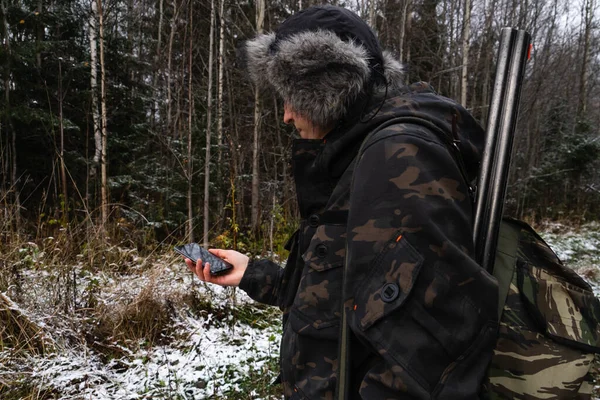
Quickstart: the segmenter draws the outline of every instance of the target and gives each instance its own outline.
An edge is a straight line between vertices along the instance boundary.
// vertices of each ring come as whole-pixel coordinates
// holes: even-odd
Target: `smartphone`
[[[175,246],[174,250],[190,260],[195,264],[199,258],[204,263],[210,263],[210,271],[212,275],[218,275],[226,273],[233,268],[233,265],[216,256],[196,243],[191,243],[181,246]]]

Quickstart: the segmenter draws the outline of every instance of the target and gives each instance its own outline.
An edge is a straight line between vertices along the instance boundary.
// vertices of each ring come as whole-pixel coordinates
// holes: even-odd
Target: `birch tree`
[[[96,21],[98,17],[98,9],[96,0],[92,0],[91,5],[91,10],[89,18],[89,32],[90,54],[90,77],[91,101],[93,125],[95,149],[92,164],[91,175],[96,176],[96,168],[100,161],[102,150],[102,136],[100,115],[98,109],[98,96],[97,73],[97,34]]]
[[[251,227],[254,232],[258,232],[259,220],[259,202],[260,196],[259,187],[260,183],[259,174],[259,146],[261,118],[261,106],[258,88],[255,88],[254,124],[253,148],[252,163],[252,189],[251,222]],[[256,0],[256,30],[258,35],[263,34],[265,10],[265,0]]]
[[[210,183],[210,168],[211,146],[212,116],[212,76],[214,40],[215,10],[214,0],[211,0],[210,32],[209,35],[209,54],[208,77],[207,104],[206,142],[205,159],[204,180],[203,219],[204,217],[203,234],[203,243],[205,247],[208,247],[208,239],[210,218],[209,217],[209,205],[210,195],[209,191]]]
[[[108,137],[107,128],[106,90],[106,79],[104,53],[104,26],[103,15],[102,0],[97,0],[99,28],[100,67],[101,71],[101,113],[102,129],[101,174],[101,229],[105,231],[109,212],[108,207],[109,199],[108,201],[107,150],[107,141]]]
[[[189,1],[189,28],[190,32],[189,39],[189,53],[188,76],[188,127],[187,150],[187,172],[186,176],[188,185],[187,192],[187,206],[188,210],[187,237],[189,242],[194,242],[194,234],[193,230],[194,226],[193,221],[193,194],[192,190],[193,186],[193,143],[192,139],[193,127],[194,103],[193,98],[193,54],[194,33],[193,24],[193,1]]]

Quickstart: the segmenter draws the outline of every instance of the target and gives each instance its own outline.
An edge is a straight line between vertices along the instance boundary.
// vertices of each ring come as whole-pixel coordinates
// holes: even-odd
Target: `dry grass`
[[[143,341],[152,344],[160,344],[172,321],[173,311],[169,305],[168,299],[161,299],[154,282],[150,282],[133,301],[126,304],[99,305],[94,312],[98,325],[94,333],[100,341],[112,341],[128,346]]]
[[[7,362],[18,363],[21,358],[33,355],[42,355],[54,350],[55,346],[51,339],[45,334],[44,329],[27,317],[16,305],[11,299],[0,292],[0,352],[6,352],[8,359],[0,359],[0,364],[6,367]],[[14,371],[14,373],[0,375],[0,398],[4,400],[37,400],[53,398],[50,392],[22,383],[28,379],[23,379],[26,374]]]
[[[0,293],[0,352],[9,347],[16,353],[25,352],[37,354],[42,354],[53,347],[50,339],[45,336],[42,328],[22,313],[16,305],[6,296]]]
[[[199,344],[190,345],[189,341],[198,329],[213,327],[221,329],[234,324],[238,317],[225,298],[213,303],[213,293],[197,290],[197,281],[191,284],[189,273],[179,258],[171,254],[168,237],[164,243],[156,243],[152,228],[141,229],[118,222],[101,231],[89,221],[67,224],[50,217],[40,219],[37,229],[28,231],[30,235],[20,234],[17,229],[0,220],[0,287],[0,400],[29,399],[33,400],[67,398],[78,390],[80,377],[66,383],[61,379],[86,370],[88,364],[101,367],[91,386],[104,384],[104,377],[138,368],[137,362],[148,363],[148,371],[156,365],[163,367],[164,360],[153,355],[156,346],[173,345],[174,353],[196,352]],[[172,399],[172,388],[163,384],[191,384],[178,375],[176,367],[165,364],[169,369],[169,379],[164,382],[158,375],[136,390]],[[249,390],[262,378],[266,385],[272,378],[267,370],[255,369],[245,382]],[[182,326],[191,316],[207,322],[202,328]],[[210,374],[220,380],[221,369]],[[248,364],[256,363],[253,357]],[[202,356],[194,355],[193,360]]]

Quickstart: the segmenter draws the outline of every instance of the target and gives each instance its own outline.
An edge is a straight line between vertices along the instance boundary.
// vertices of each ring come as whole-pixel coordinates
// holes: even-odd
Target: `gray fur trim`
[[[388,84],[392,88],[400,88],[404,87],[404,81],[405,69],[403,65],[393,57],[390,51],[383,51],[383,67],[384,75]]]
[[[265,70],[271,57],[269,48],[276,39],[275,33],[269,33],[260,35],[253,39],[246,42],[246,58],[248,71],[253,82],[262,89],[270,85],[268,75]]]
[[[366,49],[358,43],[351,41],[347,42],[342,40],[333,32],[324,30],[297,33],[279,42],[275,52],[269,50],[275,39],[274,33],[259,36],[247,42],[247,63],[250,77],[259,88],[272,86],[292,109],[318,126],[329,126],[345,116],[347,110],[364,90],[370,78],[369,57]],[[389,52],[384,52],[384,74],[391,87],[398,87],[402,85],[403,68],[399,62],[393,59]]]
[[[271,83],[291,108],[319,126],[328,126],[344,116],[348,105],[352,104],[363,90],[365,83],[369,81],[370,73],[367,51],[363,47],[352,42],[345,42],[332,32],[326,31],[308,32],[294,35],[279,44],[278,52],[269,65],[269,72]]]

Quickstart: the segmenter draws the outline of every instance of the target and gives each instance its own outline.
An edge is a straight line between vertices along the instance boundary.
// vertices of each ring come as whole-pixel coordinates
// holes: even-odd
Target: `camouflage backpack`
[[[505,218],[502,222],[494,271],[499,283],[500,301],[499,311],[500,323],[498,340],[484,386],[484,399],[591,399],[593,381],[590,372],[594,359],[594,353],[600,352],[600,303],[594,295],[590,286],[576,273],[562,264],[554,252],[530,226],[520,221]]]

